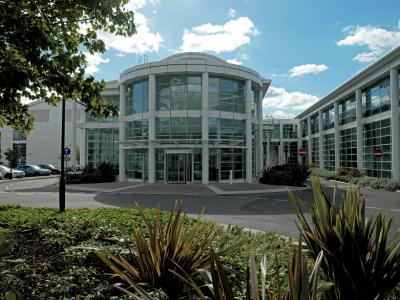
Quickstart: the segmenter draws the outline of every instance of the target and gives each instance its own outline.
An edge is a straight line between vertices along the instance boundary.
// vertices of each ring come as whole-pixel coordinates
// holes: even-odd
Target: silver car
[[[21,178],[25,176],[25,174],[23,171],[15,170],[3,165],[0,165],[0,174],[2,175],[1,177],[9,179],[16,178]]]

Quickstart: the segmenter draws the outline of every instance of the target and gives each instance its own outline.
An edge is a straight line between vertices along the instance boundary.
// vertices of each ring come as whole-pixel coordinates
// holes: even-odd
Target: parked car
[[[49,169],[51,172],[51,174],[60,174],[61,170],[57,168],[51,164],[41,164],[37,166],[41,167],[39,168],[45,169]]]
[[[25,174],[23,171],[19,170],[12,169],[4,165],[0,165],[0,172],[2,176],[0,176],[9,179],[16,178],[20,178],[25,176]]]
[[[52,172],[48,169],[43,169],[36,165],[24,165],[16,168],[16,170],[19,170],[25,172],[25,175],[28,176],[37,176],[50,175],[51,173]]]

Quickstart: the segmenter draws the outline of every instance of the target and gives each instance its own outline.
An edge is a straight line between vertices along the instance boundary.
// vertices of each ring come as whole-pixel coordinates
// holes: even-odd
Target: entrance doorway
[[[209,155],[209,181],[218,182],[219,180],[219,163],[218,154],[211,154],[213,155]]]
[[[192,153],[166,153],[166,175],[167,183],[185,183],[192,182]]]

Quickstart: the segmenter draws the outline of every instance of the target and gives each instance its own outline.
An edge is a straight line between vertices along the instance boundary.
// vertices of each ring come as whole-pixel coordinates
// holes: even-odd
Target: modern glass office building
[[[270,80],[266,80],[256,72],[248,68],[228,63],[212,55],[197,53],[183,53],[168,57],[161,61],[139,65],[121,72],[119,81],[108,82],[103,95],[119,105],[120,117],[98,121],[86,116],[86,123],[81,126],[81,162],[92,164],[106,160],[118,164],[120,181],[162,182],[167,183],[218,182],[232,179],[237,182],[251,182],[255,177],[256,171],[263,168],[263,161],[262,100],[270,84]]]
[[[395,180],[400,180],[400,107],[399,88],[400,48],[399,46],[361,71],[341,85],[297,117],[300,123],[299,144],[307,147],[306,161],[329,170],[336,170],[340,168],[356,168],[364,172],[366,176],[391,178]],[[374,152],[379,149],[383,154],[381,158],[374,157]]]

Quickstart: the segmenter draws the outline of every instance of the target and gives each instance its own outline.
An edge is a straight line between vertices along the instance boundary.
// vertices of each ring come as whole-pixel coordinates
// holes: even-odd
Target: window
[[[147,112],[149,111],[149,85],[148,78],[134,83],[127,86],[126,91],[126,115],[130,115],[138,113]]]
[[[357,168],[357,127],[348,129],[340,131],[340,166],[343,168]]]
[[[17,152],[18,154],[18,159],[17,166],[21,165],[25,165],[26,163],[26,143],[14,143],[13,146],[13,150]]]
[[[201,117],[175,117],[171,118],[165,117],[156,118],[156,138],[159,139],[201,139],[202,135],[201,128]]]
[[[258,94],[257,90],[252,89],[251,94],[251,102],[250,106],[251,110],[251,114],[253,118],[257,118],[257,98]]]
[[[148,154],[147,149],[125,149],[125,167],[126,177],[129,178],[139,180],[148,180]]]
[[[353,96],[345,100],[340,102],[338,106],[339,114],[339,124],[341,125],[346,124],[352,122],[356,120],[356,100],[354,94]]]
[[[282,127],[283,133],[283,138],[286,139],[292,139],[297,138],[297,125],[295,124],[283,124],[283,129]]]
[[[156,110],[200,110],[202,106],[202,86],[201,75],[173,75],[169,76],[161,76],[157,77],[156,92]]]
[[[245,140],[245,120],[224,119],[222,118],[209,118],[209,139],[239,140]]]
[[[317,113],[310,117],[311,129],[311,134],[315,134],[319,132],[319,113]]]
[[[25,141],[25,137],[22,130],[13,130],[13,141]]]
[[[283,144],[284,164],[294,165],[297,164],[298,151],[297,146],[297,142],[284,142]]]
[[[332,134],[325,134],[323,137],[323,154],[324,168],[328,170],[333,171],[335,170],[335,138],[334,133],[330,133]]]
[[[107,118],[103,118],[97,119],[93,117],[90,113],[87,113],[86,116],[86,121],[92,123],[97,123],[95,122],[104,123],[115,123],[119,121],[119,117],[117,116],[111,116]],[[109,96],[104,96],[102,97],[106,99],[105,100],[112,103],[117,106],[118,110],[119,109],[120,99],[119,95],[111,95]]]
[[[307,120],[302,120],[300,123],[301,129],[301,133],[302,137],[304,137],[308,136],[308,124]]]
[[[113,163],[118,166],[119,148],[118,142],[119,138],[119,132],[118,128],[97,128],[95,129],[86,129],[86,164],[94,166],[98,163],[104,161]]]
[[[309,145],[308,140],[302,140],[301,148],[302,147],[304,149],[306,154],[302,157],[302,163],[305,164],[308,162],[308,149]]]
[[[374,122],[364,125],[363,132],[363,137],[364,143],[363,148],[363,152],[364,170],[367,176],[391,178],[391,119],[385,119],[378,121]],[[377,149],[380,149],[383,153],[382,158],[377,159],[373,156],[373,152]]]
[[[335,117],[334,112],[334,108],[333,106],[327,109],[322,112],[322,116],[323,130],[327,130],[332,128],[334,127]]]
[[[312,163],[318,166],[320,165],[319,156],[319,137],[315,137],[317,138],[312,138],[311,141],[312,152],[311,153],[312,157],[311,158]]]
[[[147,140],[148,138],[148,121],[147,119],[145,120],[141,120],[137,121],[127,122],[126,131],[126,139],[129,140]]]
[[[209,97],[209,110],[222,111],[226,111],[240,113],[245,113],[245,106],[244,85],[242,81],[226,78],[210,76],[208,89]],[[253,103],[254,104],[254,98],[255,96],[253,92]],[[253,110],[255,108],[253,104]]]
[[[377,83],[362,91],[362,106],[363,116],[366,117],[390,110],[390,82],[389,78],[385,78]]]
[[[232,170],[233,179],[245,179],[245,149],[223,148],[220,151],[220,179],[225,180],[229,179],[230,171]]]

